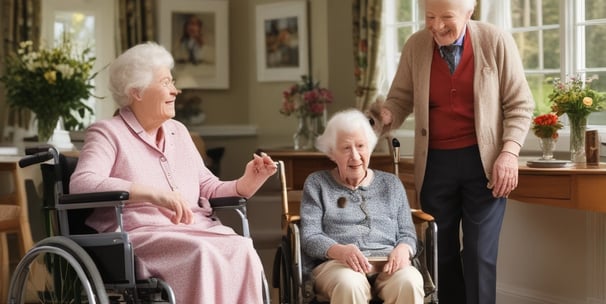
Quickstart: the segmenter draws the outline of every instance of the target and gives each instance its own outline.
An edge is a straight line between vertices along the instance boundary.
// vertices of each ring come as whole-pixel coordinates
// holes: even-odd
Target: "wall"
[[[227,149],[222,166],[226,173],[225,178],[233,178],[236,172],[241,172],[241,166],[250,156],[259,147],[292,146],[292,135],[296,128],[296,118],[282,116],[279,111],[283,91],[294,81],[274,82],[257,82],[255,39],[256,35],[255,29],[256,25],[255,13],[256,5],[278,2],[274,0],[231,0],[229,4],[230,86],[229,90],[194,90],[203,100],[202,106],[206,115],[204,126],[235,125],[250,125],[256,127],[257,135],[254,139],[248,137],[240,142],[235,138],[230,138],[231,145],[237,147],[238,151]],[[333,91],[335,101],[329,108],[329,114],[337,110],[355,106],[353,66],[351,11],[351,1],[308,0],[308,11],[310,58],[310,74],[324,86]],[[211,146],[221,146],[217,138],[213,138]]]

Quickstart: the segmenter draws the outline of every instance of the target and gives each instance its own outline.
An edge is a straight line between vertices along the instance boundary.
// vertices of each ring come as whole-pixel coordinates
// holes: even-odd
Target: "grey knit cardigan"
[[[354,244],[364,253],[368,255],[388,255],[399,243],[405,243],[409,245],[415,254],[417,240],[410,208],[404,187],[398,177],[390,173],[374,170],[374,177],[368,186],[361,186],[355,190],[349,189],[336,181],[328,170],[315,172],[309,175],[305,182],[301,203],[301,243],[303,253],[314,261],[314,266],[327,259],[327,249],[336,244]]]

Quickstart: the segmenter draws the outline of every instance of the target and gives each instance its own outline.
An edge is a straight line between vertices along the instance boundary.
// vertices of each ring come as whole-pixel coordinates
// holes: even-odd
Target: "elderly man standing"
[[[409,114],[415,112],[415,181],[423,209],[434,216],[438,226],[439,296],[441,303],[459,304],[496,303],[496,266],[499,238],[507,197],[518,185],[518,155],[530,126],[534,104],[515,43],[511,35],[491,25],[471,20],[476,0],[426,0],[425,10],[426,28],[412,35],[405,44],[397,71],[385,103],[374,105],[379,129],[386,131],[400,126]],[[463,234],[461,245],[460,230]]]

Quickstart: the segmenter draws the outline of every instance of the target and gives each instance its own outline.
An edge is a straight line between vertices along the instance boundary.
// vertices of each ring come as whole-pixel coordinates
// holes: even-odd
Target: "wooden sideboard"
[[[569,208],[589,211],[602,212],[606,212],[606,164],[604,163],[594,166],[589,166],[582,164],[564,168],[531,168],[526,165],[526,160],[521,160],[519,168],[519,180],[517,189],[511,193],[510,198],[527,203]]]
[[[510,194],[510,198],[525,203],[561,207],[598,212],[606,212],[606,163],[602,163],[596,166],[576,165],[564,168],[531,168],[526,165],[527,159],[521,158],[519,168],[519,180],[517,189]],[[297,151],[285,149],[264,149],[274,160],[281,160],[285,163],[286,179],[289,190],[294,190],[295,197],[298,191],[302,190],[305,179],[312,172],[336,166],[323,154],[316,151]],[[398,162],[399,176],[407,191],[407,195],[412,208],[419,208],[414,182],[414,165],[410,157],[402,157]],[[393,160],[391,154],[373,154],[370,163],[371,168],[390,172],[394,172]],[[296,196],[293,200],[297,200]]]

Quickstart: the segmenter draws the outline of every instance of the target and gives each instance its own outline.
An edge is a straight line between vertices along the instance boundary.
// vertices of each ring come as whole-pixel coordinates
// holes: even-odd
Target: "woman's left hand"
[[[513,154],[505,152],[501,152],[494,163],[492,173],[491,182],[488,187],[492,189],[492,193],[495,198],[502,197],[506,197],[517,187],[518,181],[518,158]]]
[[[246,167],[245,171],[245,175],[251,175],[257,178],[263,179],[263,181],[275,173],[277,169],[277,167],[275,163],[266,153],[262,152],[260,156],[256,154],[253,154],[253,160],[249,161]]]
[[[390,253],[388,259],[387,263],[383,266],[383,272],[391,275],[392,274],[400,269],[410,266],[411,262],[410,261],[410,247],[406,244],[400,244]]]
[[[277,167],[275,163],[264,151],[261,155],[253,154],[253,159],[247,163],[244,174],[237,182],[237,191],[241,196],[248,197],[252,196],[261,186],[265,181],[277,171]]]

